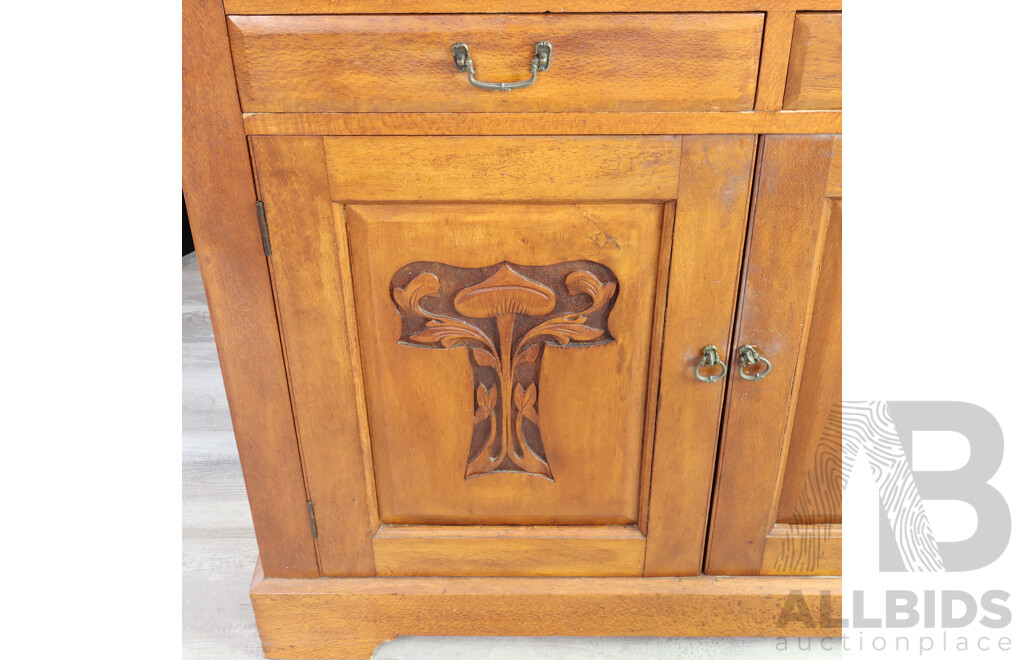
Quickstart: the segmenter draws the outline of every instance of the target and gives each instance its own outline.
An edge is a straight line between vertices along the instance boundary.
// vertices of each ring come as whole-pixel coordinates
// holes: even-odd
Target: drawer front
[[[750,110],[753,106],[764,16],[755,12],[730,14],[482,15],[348,16],[229,16],[229,31],[242,108],[246,112],[569,112],[592,111],[717,111]],[[551,44],[550,67],[537,73],[534,85],[505,92],[477,88],[470,83],[468,74],[457,71],[451,46],[459,42],[467,44],[477,80],[505,84],[528,79],[536,45],[543,40]]]
[[[842,108],[842,14],[837,12],[799,13],[795,20],[790,60],[783,105],[786,110],[833,110]]]

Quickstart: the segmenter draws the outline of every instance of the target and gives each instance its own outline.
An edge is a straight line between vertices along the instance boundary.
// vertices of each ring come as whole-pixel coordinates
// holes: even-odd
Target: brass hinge
[[[312,501],[307,501],[307,507],[310,524],[311,533],[314,540],[318,537],[317,529],[314,512],[313,503]]]
[[[265,256],[271,256],[271,249],[267,225],[264,205],[262,201],[257,201],[256,204],[257,217],[260,229],[264,250]]]

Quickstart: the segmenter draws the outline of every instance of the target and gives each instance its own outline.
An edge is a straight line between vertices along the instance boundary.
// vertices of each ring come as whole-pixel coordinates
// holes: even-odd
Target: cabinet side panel
[[[700,572],[725,380],[712,384],[698,381],[693,374],[704,345],[716,344],[726,361],[745,234],[756,138],[752,136],[688,136],[683,139],[680,178],[665,321],[660,392],[653,460],[645,576],[694,575]]]
[[[374,574],[372,544],[373,518],[364,463],[364,444],[360,416],[358,383],[361,377],[353,360],[340,268],[350,268],[339,249],[321,138],[253,138],[253,145],[273,254],[271,258],[295,411],[296,426],[316,520],[321,570],[324,576],[369,576]]]
[[[295,434],[269,273],[255,214],[255,193],[234,80],[223,13],[219,0],[190,0],[183,5],[183,104],[182,108],[183,184],[199,263],[210,308],[220,362],[263,567],[267,576],[300,578],[318,576],[315,550],[306,516],[306,497]]]

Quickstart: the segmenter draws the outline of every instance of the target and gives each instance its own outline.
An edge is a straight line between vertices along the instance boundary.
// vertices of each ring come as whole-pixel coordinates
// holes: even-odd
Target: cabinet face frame
[[[841,214],[841,135],[788,136],[770,135],[761,138],[737,320],[733,341],[734,355],[741,345],[750,344],[772,362],[771,373],[761,381],[740,378],[741,365],[733,359],[729,376],[705,568],[707,574],[738,575],[767,575],[782,574],[841,575],[841,523],[807,524],[776,524],[781,493],[786,492],[791,503],[793,486],[782,482],[787,475],[805,478],[806,470],[787,471],[791,436],[798,405],[801,381],[829,221]],[[792,456],[806,465],[816,446],[806,443]],[[830,487],[833,475],[818,475],[815,487]],[[839,403],[814,400],[813,408]],[[747,367],[751,373],[763,366]]]
[[[251,139],[272,249],[271,264],[307,485],[317,518],[317,546],[322,576],[353,576],[417,574],[538,575],[694,575],[700,572],[723,385],[701,383],[692,376],[703,345],[714,342],[727,351],[743,240],[756,139],[752,136],[655,136],[651,138],[443,138],[439,140],[481,142],[480,154],[492,153],[490,142],[504,143],[503,158],[511,158],[509,144],[551,145],[564,151],[594,142],[605,152],[619,143],[637,148],[671,146],[671,186],[658,171],[668,166],[663,161],[651,171],[648,158],[610,157],[607,163],[626,168],[602,185],[589,180],[591,193],[556,184],[540,190],[541,200],[573,202],[594,195],[661,203],[665,209],[657,278],[655,318],[663,318],[668,287],[668,316],[653,325],[652,349],[637,525],[528,527],[417,525],[381,525],[377,508],[375,480],[365,407],[349,257],[341,202],[371,195],[405,197],[460,196],[460,183],[441,191],[431,167],[420,184],[398,171],[393,194],[385,181],[373,187],[358,178],[392,176],[388,170],[352,172],[326,156],[340,148],[328,137],[255,137]],[[466,195],[479,195],[490,201],[517,200],[528,194],[518,189],[478,183]],[[386,145],[416,146],[415,138],[370,138]],[[357,401],[356,406],[308,406],[318,400]],[[632,183],[632,167],[644,167],[648,175]],[[698,315],[706,328],[699,338],[691,330]],[[348,178],[332,176],[333,168],[352,174]],[[671,377],[661,378],[660,360]],[[401,188],[420,185],[418,194]]]
[[[237,446],[263,569],[266,574],[283,578],[316,578],[319,574],[315,546],[309,530],[304,477],[297,444],[271,280],[258,226],[254,224],[257,198],[234,77],[221,2],[189,1],[183,4],[182,185],[208,303]]]

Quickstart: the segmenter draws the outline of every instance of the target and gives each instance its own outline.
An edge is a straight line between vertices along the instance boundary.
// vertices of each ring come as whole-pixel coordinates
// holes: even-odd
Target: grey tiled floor
[[[182,570],[183,606],[183,657],[187,659],[257,659],[263,657],[247,592],[257,554],[257,549],[212,333],[209,314],[194,253],[182,259],[183,390],[182,395],[183,435],[183,547]],[[380,646],[375,657],[381,660],[525,660],[572,659],[603,660],[625,658],[664,660],[743,658],[778,658],[787,655],[776,650],[777,639],[590,638],[404,637]],[[825,652],[816,641],[811,650],[794,652],[795,656],[808,659],[839,658],[839,651]],[[796,640],[790,640],[790,648],[796,647]]]

